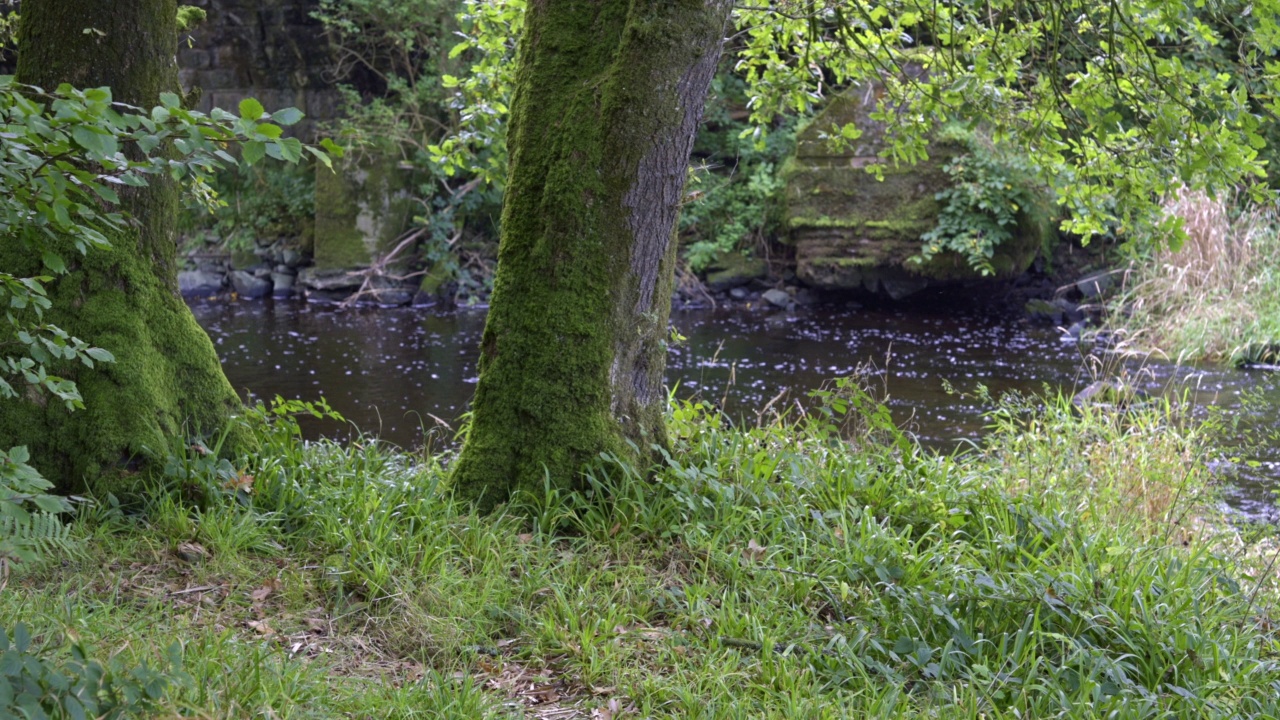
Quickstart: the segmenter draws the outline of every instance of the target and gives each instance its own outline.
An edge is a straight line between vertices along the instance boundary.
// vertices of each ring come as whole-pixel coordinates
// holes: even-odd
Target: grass
[[[1182,219],[1189,239],[1179,252],[1160,251],[1133,271],[1127,289],[1117,304],[1121,311],[1112,315],[1111,324],[1127,331],[1133,344],[1160,352],[1181,362],[1190,361],[1275,363],[1280,357],[1280,220],[1273,209],[1253,207],[1234,213],[1225,201],[1210,199],[1202,193],[1183,192],[1166,202],[1166,211]]]
[[[585,491],[525,496],[496,516],[477,517],[450,500],[440,459],[401,453],[374,442],[302,443],[288,413],[256,415],[265,450],[240,467],[217,464],[192,451],[174,458],[166,482],[133,512],[100,502],[73,521],[81,555],[18,569],[0,598],[0,619],[33,628],[35,648],[46,657],[64,657],[68,640],[84,641],[102,655],[159,666],[169,645],[181,642],[183,664],[161,705],[169,716],[195,718],[449,718],[1276,717],[1280,709],[1275,576],[1267,562],[1209,515],[1201,430],[1167,407],[1121,415],[1009,404],[995,416],[991,442],[954,458],[927,453],[891,425],[886,411],[850,384],[841,384],[807,417],[736,430],[700,404],[674,406],[670,460],[650,478],[607,457],[590,470]]]

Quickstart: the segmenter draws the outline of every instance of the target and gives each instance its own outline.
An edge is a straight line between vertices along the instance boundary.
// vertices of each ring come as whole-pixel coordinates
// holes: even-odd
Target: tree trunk
[[[676,249],[673,235],[695,134],[721,50],[730,4],[725,0],[533,0],[527,11],[509,130],[510,170],[504,205],[499,261],[491,308],[482,341],[479,383],[472,409],[470,431],[453,472],[458,494],[487,510],[521,488],[541,492],[545,476],[562,488],[576,485],[583,463],[606,451],[643,464],[653,445],[665,443],[663,374]]]
[[[73,488],[139,460],[164,454],[172,438],[219,432],[239,404],[211,343],[181,299],[177,289],[175,230],[178,188],[166,177],[150,176],[148,186],[121,193],[123,209],[132,216],[132,228],[111,238],[112,247],[82,256],[65,246],[61,253],[71,271],[48,288],[53,305],[45,320],[114,354],[118,361],[92,370],[60,367],[55,370],[78,383],[86,409],[70,413],[59,403],[16,401],[0,406],[0,446],[29,445],[36,467],[64,489]],[[26,0],[22,3],[18,80],[51,89],[64,82],[80,87],[110,86],[115,100],[148,109],[158,104],[161,91],[179,91],[176,62],[177,36],[175,0]],[[40,258],[11,242],[0,248],[0,265],[27,275],[40,273]]]

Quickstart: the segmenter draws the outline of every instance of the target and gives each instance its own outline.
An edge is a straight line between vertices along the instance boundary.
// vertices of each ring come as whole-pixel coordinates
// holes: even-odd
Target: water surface
[[[1063,341],[1060,331],[1003,314],[945,307],[875,308],[823,305],[787,313],[749,309],[675,312],[671,322],[688,340],[670,351],[667,379],[679,398],[697,397],[724,408],[728,415],[750,421],[766,406],[771,410],[804,404],[808,392],[836,378],[873,366],[896,418],[929,445],[943,449],[981,438],[987,405],[971,395],[981,384],[997,396],[1009,391],[1043,394],[1047,389],[1074,391],[1094,379],[1100,361],[1114,366],[1120,361],[1092,358],[1076,343]],[[191,309],[212,337],[230,381],[244,396],[324,399],[359,428],[406,447],[420,446],[429,435],[438,444],[448,437],[440,422],[455,425],[474,392],[483,310],[440,311],[417,308],[359,308],[343,310],[294,302],[196,302]],[[1128,361],[1128,370],[1149,393],[1185,387],[1199,405],[1218,405],[1239,413],[1242,393],[1258,393],[1263,403],[1250,408],[1248,422],[1264,427],[1274,422],[1280,403],[1280,386],[1275,375],[1224,368],[1188,368],[1164,363]],[[1271,490],[1280,474],[1280,453],[1263,453],[1258,468],[1245,468],[1228,492],[1228,502],[1249,518],[1280,520]]]

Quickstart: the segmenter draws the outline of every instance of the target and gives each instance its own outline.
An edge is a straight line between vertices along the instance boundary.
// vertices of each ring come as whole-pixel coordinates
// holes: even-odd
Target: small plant
[[[12,563],[33,562],[59,551],[70,552],[73,546],[68,529],[57,516],[70,510],[70,503],[65,499],[48,493],[54,486],[27,463],[29,456],[26,448],[21,446],[0,452],[0,590],[6,585]],[[27,509],[27,505],[34,506],[34,511]]]
[[[1146,238],[1136,245],[1151,250],[1134,256],[1124,292],[1115,301],[1109,323],[1127,332],[1132,345],[1162,352],[1182,362],[1205,361],[1275,364],[1280,358],[1280,218],[1271,207],[1248,204],[1235,207],[1229,200],[1183,190],[1165,200],[1165,213],[1179,221],[1186,238],[1179,249],[1165,248],[1159,238]]]
[[[12,637],[0,626],[0,717],[36,720],[95,718],[99,720],[111,720],[138,717],[156,712],[171,683],[184,680],[181,646],[177,643],[170,645],[167,655],[168,667],[160,672],[144,664],[128,668],[113,660],[103,662],[93,658],[85,645],[75,641],[70,648],[70,658],[62,662],[55,662],[33,648],[31,632],[24,624],[14,626]]]
[[[939,132],[939,140],[961,143],[967,150],[944,165],[944,172],[951,178],[948,186],[934,195],[941,205],[936,227],[922,236],[923,246],[917,262],[926,262],[941,251],[952,251],[966,259],[973,268],[987,276],[995,273],[991,262],[997,247],[1012,239],[1018,228],[1020,216],[1029,210],[1044,191],[1030,163],[1009,149],[995,145],[975,132],[959,126],[948,126]]]

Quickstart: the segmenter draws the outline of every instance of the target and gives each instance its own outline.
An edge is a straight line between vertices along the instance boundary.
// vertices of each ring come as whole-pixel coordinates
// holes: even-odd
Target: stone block
[[[367,267],[376,259],[391,251],[411,222],[418,205],[413,196],[416,180],[413,170],[401,168],[395,158],[365,153],[363,157],[336,163],[334,172],[317,163],[315,234],[313,256],[316,268],[329,270]]]

